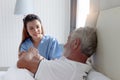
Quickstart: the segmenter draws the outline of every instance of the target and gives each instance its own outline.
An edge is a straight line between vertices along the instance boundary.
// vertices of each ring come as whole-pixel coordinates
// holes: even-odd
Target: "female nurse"
[[[33,14],[28,14],[23,20],[23,26],[24,24],[23,28],[22,39],[21,43],[19,47],[19,54],[20,56],[20,52],[24,51],[28,51],[29,48],[33,47],[37,49],[38,49],[40,55],[41,55],[47,59],[49,60],[59,58],[62,56],[61,49],[59,45],[57,40],[54,38],[48,35],[46,35],[44,34],[44,30],[40,19],[37,15]]]

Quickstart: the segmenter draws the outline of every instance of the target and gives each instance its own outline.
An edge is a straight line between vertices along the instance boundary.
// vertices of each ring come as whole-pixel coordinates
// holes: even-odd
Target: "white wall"
[[[8,2],[8,0],[0,0],[0,67],[3,67],[10,66],[14,65],[17,60],[18,48],[19,44],[21,40],[22,28],[22,20],[23,16],[14,15],[14,9],[16,0],[12,0]],[[46,34],[50,34],[52,36],[56,37],[60,43],[64,43],[66,40],[69,33],[70,28],[70,19],[69,15],[70,15],[69,11],[70,5],[70,0],[35,0],[34,3],[35,10],[35,14],[39,15],[43,23],[43,25],[45,29]]]
[[[3,66],[8,66],[12,65],[16,62],[17,58],[17,53],[18,55],[17,49],[18,51],[18,45],[21,39],[21,33],[22,27],[21,29],[22,24],[21,26],[22,21],[21,23],[21,19],[20,17],[16,17],[13,13],[14,12],[14,8],[15,0],[10,1],[9,3],[8,0],[0,0],[0,67]]]
[[[70,0],[38,0],[38,1],[36,0],[35,3],[36,4],[35,7],[36,11],[34,12],[39,15],[40,15],[40,17],[43,23],[43,25],[45,29],[45,31],[46,33],[51,35],[55,37],[59,40],[60,43],[64,43],[65,42],[67,37],[69,33],[70,27],[69,29],[70,25]]]

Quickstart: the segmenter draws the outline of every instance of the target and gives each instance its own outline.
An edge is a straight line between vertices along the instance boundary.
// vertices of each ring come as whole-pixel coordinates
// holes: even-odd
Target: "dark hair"
[[[23,20],[24,25],[25,29],[27,27],[27,23],[34,20],[38,20],[41,24],[41,20],[40,19],[37,15],[33,14],[28,14]]]

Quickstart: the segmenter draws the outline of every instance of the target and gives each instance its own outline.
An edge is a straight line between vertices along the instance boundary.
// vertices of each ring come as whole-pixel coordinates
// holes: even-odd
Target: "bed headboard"
[[[99,1],[97,2],[101,5],[99,5],[99,9],[98,11],[100,10],[99,14],[96,18],[97,9],[93,8],[95,9],[93,13],[91,13],[90,18],[88,15],[88,18],[86,22],[86,25],[91,26],[95,26],[97,27],[98,43],[97,52],[95,56],[93,58],[94,63],[93,66],[99,71],[110,78],[112,79],[110,80],[120,80],[120,61],[119,63],[120,59],[120,35],[119,37],[120,31],[120,0],[94,0],[90,0],[91,2],[92,3],[93,1],[93,4],[90,5],[93,5],[97,3],[96,1]],[[93,7],[95,6],[91,6]]]
[[[120,35],[119,37],[120,31],[120,7],[115,7],[113,8],[107,9],[100,11],[97,22],[96,27],[97,27],[98,43],[97,53],[94,60],[95,62],[94,67],[95,65],[95,68],[109,77],[113,80],[120,80],[120,61],[119,63],[120,59]]]

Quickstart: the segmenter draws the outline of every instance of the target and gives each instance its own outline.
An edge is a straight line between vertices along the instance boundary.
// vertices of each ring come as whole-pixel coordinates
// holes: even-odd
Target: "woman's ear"
[[[72,45],[72,49],[76,50],[76,49],[80,48],[80,39],[79,38],[75,38],[77,39],[73,40]]]

